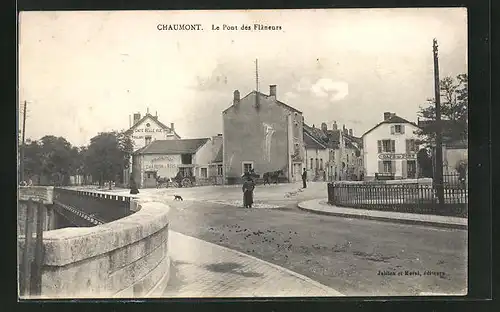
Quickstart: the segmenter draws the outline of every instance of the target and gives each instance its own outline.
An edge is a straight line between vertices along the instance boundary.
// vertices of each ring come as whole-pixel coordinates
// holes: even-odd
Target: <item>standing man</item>
[[[307,172],[305,167],[303,170],[302,176],[303,188],[306,188],[307,186],[306,182],[307,178]]]

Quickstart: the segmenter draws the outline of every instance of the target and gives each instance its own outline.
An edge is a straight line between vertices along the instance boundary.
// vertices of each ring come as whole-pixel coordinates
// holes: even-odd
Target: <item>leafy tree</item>
[[[37,141],[32,141],[24,146],[24,167],[25,173],[29,176],[37,175],[46,177],[49,179],[49,183],[60,184],[67,184],[69,181],[69,176],[73,174],[72,165],[72,146],[65,138],[52,136],[48,135],[43,137]]]
[[[103,132],[92,138],[88,147],[85,153],[85,170],[92,175],[93,180],[99,181],[100,185],[103,186],[105,181],[115,181],[118,179],[123,179],[123,170],[130,168],[130,157],[133,147],[130,137],[121,132],[113,131],[111,132]]]
[[[467,142],[468,136],[468,78],[467,74],[460,74],[454,79],[450,77],[446,77],[440,81],[441,103],[441,129],[443,136],[443,143],[455,141],[460,141]],[[424,107],[420,106],[419,116],[428,121],[428,125],[415,132],[421,139],[421,144],[434,145],[437,126],[439,126],[432,122],[436,120],[435,99],[427,99],[427,103]]]

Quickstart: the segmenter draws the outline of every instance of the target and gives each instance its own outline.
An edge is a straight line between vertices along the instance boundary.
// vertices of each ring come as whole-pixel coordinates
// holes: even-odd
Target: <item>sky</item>
[[[277,85],[277,99],[305,113],[305,123],[318,126],[325,121],[329,129],[335,120],[340,127],[345,124],[358,137],[382,120],[384,112],[389,111],[416,122],[419,107],[434,95],[432,40],[436,38],[439,44],[440,78],[467,72],[467,11],[461,8],[408,9],[357,9],[214,11],[148,11],[22,12],[19,19],[19,106],[27,100],[26,138],[38,139],[45,135],[63,136],[75,146],[86,145],[98,132],[129,129],[129,115],[137,112],[158,114],[160,121],[167,125],[174,122],[176,131],[182,138],[209,137],[222,132],[222,111],[231,105],[234,90],[239,90],[242,97],[256,89],[255,60],[258,59],[259,90],[267,95],[271,84]],[[252,26],[256,24],[281,26],[281,30],[212,30],[212,25]],[[201,31],[178,31],[158,30],[158,24],[201,24]]]

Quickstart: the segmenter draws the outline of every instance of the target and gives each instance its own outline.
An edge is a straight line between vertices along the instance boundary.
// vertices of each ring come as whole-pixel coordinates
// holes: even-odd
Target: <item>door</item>
[[[415,179],[416,177],[416,161],[414,160],[408,160],[407,163],[407,178],[411,179]]]
[[[296,182],[301,181],[302,168],[302,164],[300,163],[294,163],[293,166],[293,182]]]

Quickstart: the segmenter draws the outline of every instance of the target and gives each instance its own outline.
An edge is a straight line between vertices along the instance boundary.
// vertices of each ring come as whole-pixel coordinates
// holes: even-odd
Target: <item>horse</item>
[[[263,185],[269,184],[273,181],[276,183],[274,184],[278,184],[279,177],[283,175],[284,173],[284,171],[282,170],[278,170],[276,171],[263,173],[263,179],[264,181]]]

